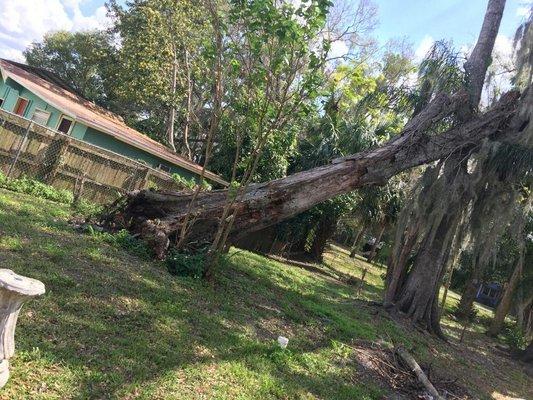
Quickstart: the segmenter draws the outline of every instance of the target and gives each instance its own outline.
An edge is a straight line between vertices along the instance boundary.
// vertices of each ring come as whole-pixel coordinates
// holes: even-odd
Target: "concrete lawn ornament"
[[[289,340],[289,339],[283,336],[279,336],[277,340],[279,345],[282,349],[285,349],[287,347]]]
[[[9,378],[9,359],[13,356],[15,348],[14,334],[19,313],[24,302],[34,297],[45,293],[45,286],[41,281],[34,279],[18,275],[9,269],[0,269],[0,389],[6,384]]]

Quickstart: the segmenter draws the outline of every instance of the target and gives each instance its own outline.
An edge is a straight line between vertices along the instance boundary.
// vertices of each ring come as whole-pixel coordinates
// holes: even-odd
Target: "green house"
[[[201,166],[177,154],[158,142],[126,125],[121,117],[108,111],[85,99],[76,93],[50,71],[3,59],[0,59],[0,108],[7,111],[32,120],[36,123],[69,135],[75,138],[132,159],[169,173],[176,173],[187,179],[197,179],[202,170]],[[206,171],[204,176],[213,183],[226,186],[227,182],[212,172]]]

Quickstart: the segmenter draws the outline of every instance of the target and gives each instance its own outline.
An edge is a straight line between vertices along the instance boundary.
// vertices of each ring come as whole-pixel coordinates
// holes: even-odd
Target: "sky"
[[[421,59],[436,39],[451,39],[458,49],[467,48],[475,41],[482,22],[487,0],[373,0],[378,6],[379,25],[374,34],[382,44],[391,39],[406,38],[413,46],[417,58]],[[5,58],[23,61],[22,51],[33,41],[39,41],[47,31],[60,29],[73,31],[91,29],[102,27],[109,23],[106,17],[105,0],[0,0],[0,58]],[[496,47],[505,54],[511,50],[512,38],[517,27],[526,17],[533,0],[508,0]]]

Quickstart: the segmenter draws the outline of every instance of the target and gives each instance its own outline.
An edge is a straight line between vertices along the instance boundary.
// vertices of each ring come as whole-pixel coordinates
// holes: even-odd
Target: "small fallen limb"
[[[396,352],[401,359],[408,365],[415,374],[419,381],[425,388],[428,392],[431,395],[437,400],[444,400],[444,397],[440,396],[438,392],[428,378],[414,358],[408,353],[406,349],[401,346],[396,347]]]

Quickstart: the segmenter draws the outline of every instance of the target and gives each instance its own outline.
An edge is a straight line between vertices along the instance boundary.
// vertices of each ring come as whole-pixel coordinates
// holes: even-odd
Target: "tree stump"
[[[19,313],[24,302],[31,298],[45,293],[45,287],[43,283],[37,280],[15,274],[12,270],[6,269],[0,269],[0,388],[4,386],[9,378],[9,359],[13,356],[15,348],[14,334]]]

